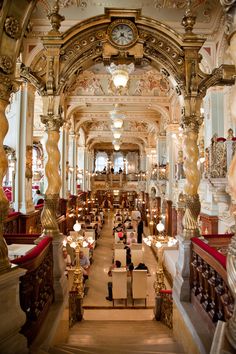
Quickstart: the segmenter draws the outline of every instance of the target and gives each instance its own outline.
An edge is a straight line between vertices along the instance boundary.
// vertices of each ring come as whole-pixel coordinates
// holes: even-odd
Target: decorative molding
[[[0,58],[0,70],[1,68],[3,72],[7,74],[11,74],[13,71],[13,62],[12,57],[4,55],[1,55]]]
[[[14,39],[17,39],[19,36],[20,32],[20,28],[19,21],[15,18],[11,16],[10,16],[6,18],[4,26],[5,31],[8,36]]]

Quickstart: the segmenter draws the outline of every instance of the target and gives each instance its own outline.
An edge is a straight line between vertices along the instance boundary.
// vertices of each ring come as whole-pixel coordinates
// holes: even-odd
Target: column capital
[[[63,118],[59,115],[50,114],[46,115],[41,115],[41,121],[44,125],[45,124],[47,132],[48,131],[59,131],[60,128],[63,124]]]
[[[225,34],[229,36],[230,38],[236,31],[236,25],[235,21],[236,7],[235,0],[220,0],[220,2],[222,6],[225,13],[225,24],[224,28]]]
[[[198,116],[194,115],[188,116],[183,115],[182,118],[182,124],[184,129],[188,131],[192,131],[197,133],[199,132],[199,128],[201,125],[203,121],[203,116]]]

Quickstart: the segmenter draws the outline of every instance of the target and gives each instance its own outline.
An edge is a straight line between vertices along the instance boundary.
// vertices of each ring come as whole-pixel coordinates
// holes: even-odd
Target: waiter
[[[137,227],[137,243],[142,243],[143,226],[143,222],[139,216],[137,219],[138,222]]]

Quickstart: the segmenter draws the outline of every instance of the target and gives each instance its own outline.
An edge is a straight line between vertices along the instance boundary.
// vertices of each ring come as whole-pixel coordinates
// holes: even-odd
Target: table
[[[14,259],[25,255],[31,251],[37,245],[31,244],[10,244],[12,245],[8,245],[8,255],[10,259]]]

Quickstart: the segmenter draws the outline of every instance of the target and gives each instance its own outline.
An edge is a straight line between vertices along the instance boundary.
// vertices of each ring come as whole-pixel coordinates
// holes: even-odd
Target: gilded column
[[[199,236],[198,225],[198,216],[200,212],[200,202],[198,193],[198,189],[200,181],[201,176],[197,164],[199,157],[199,152],[197,143],[198,137],[199,128],[202,122],[202,117],[195,117],[197,116],[187,117],[185,116],[183,119],[184,130],[183,137],[183,150],[185,159],[184,162],[184,171],[186,176],[186,180],[184,189],[186,196],[186,208],[185,213],[183,218],[184,236],[185,239],[189,239],[194,236]]]
[[[56,212],[58,204],[60,188],[61,188],[61,178],[59,172],[60,152],[58,147],[58,143],[60,136],[59,129],[63,123],[62,117],[48,114],[47,116],[41,116],[41,121],[45,124],[48,137],[46,144],[46,147],[48,158],[45,168],[46,177],[48,182],[48,186],[45,193],[45,202],[43,210],[41,216],[41,220],[43,228],[43,235],[57,236],[59,232],[58,226],[56,218]]]
[[[2,186],[4,177],[6,174],[8,166],[8,162],[5,151],[3,146],[4,140],[8,130],[8,121],[6,117],[5,112],[7,106],[9,102],[9,98],[11,90],[11,83],[10,79],[1,75],[0,78],[1,79],[0,84],[0,273],[10,268],[10,263],[8,257],[8,251],[6,243],[3,237],[3,229],[4,221],[8,214],[9,203],[6,197]]]
[[[48,184],[45,194],[45,204],[41,216],[41,220],[43,228],[43,235],[48,235],[53,237],[53,268],[54,282],[55,300],[59,301],[63,299],[67,290],[67,281],[64,272],[65,265],[62,254],[63,240],[64,236],[59,231],[56,215],[58,205],[60,188],[61,188],[61,178],[59,174],[60,152],[58,146],[60,135],[59,130],[63,123],[63,120],[60,115],[49,114],[46,116],[41,116],[42,123],[45,124],[48,137],[46,144],[48,159],[45,167],[45,171]]]

